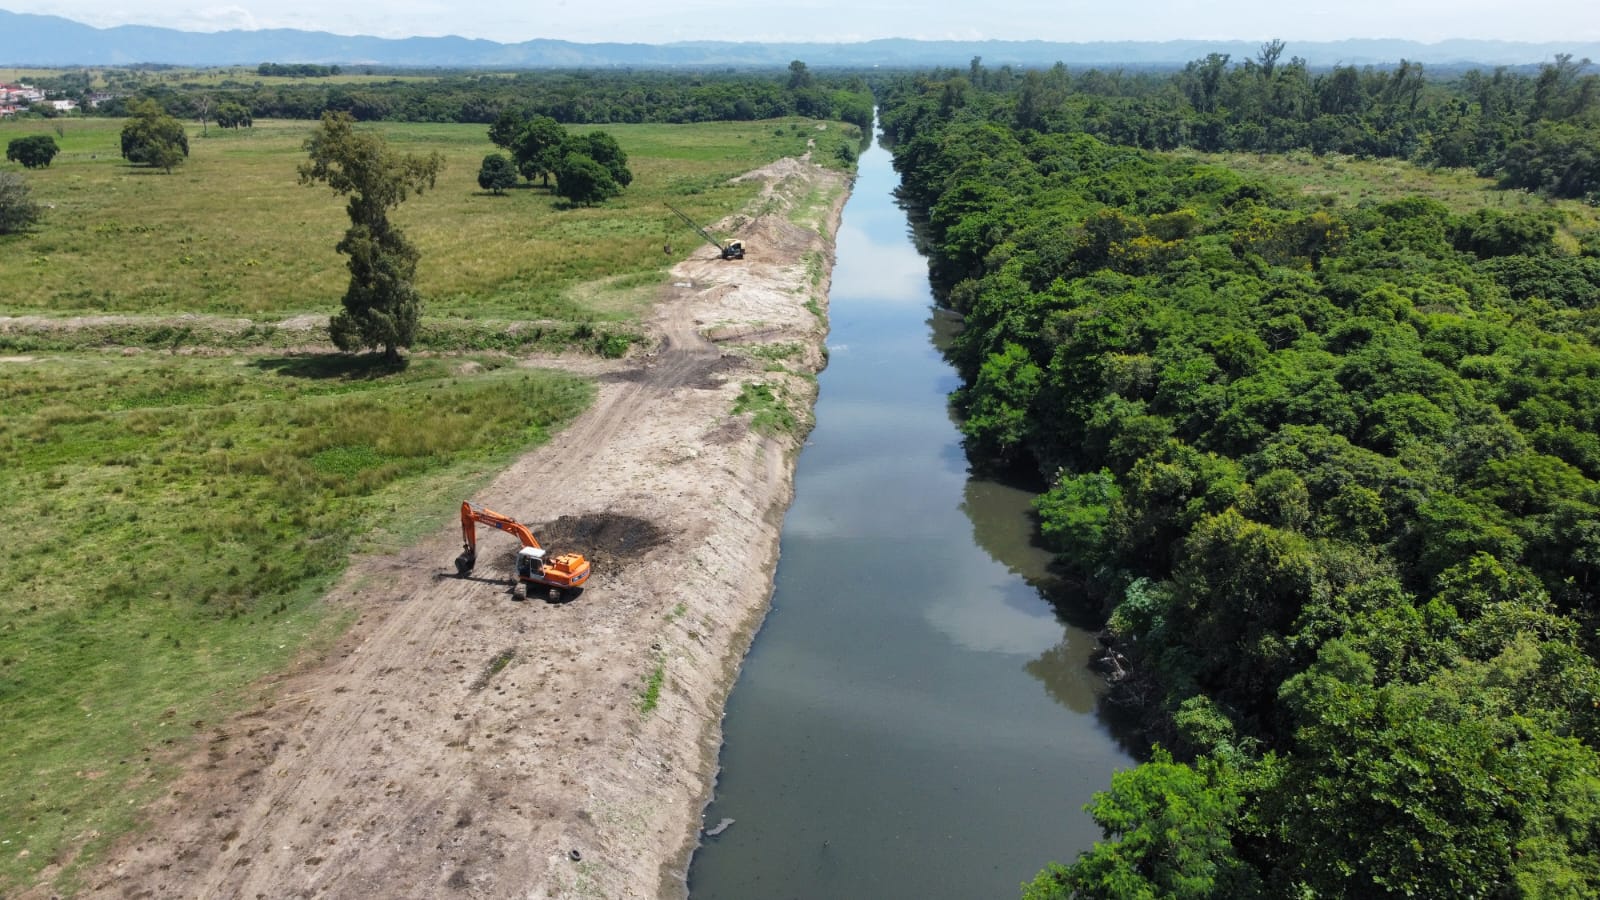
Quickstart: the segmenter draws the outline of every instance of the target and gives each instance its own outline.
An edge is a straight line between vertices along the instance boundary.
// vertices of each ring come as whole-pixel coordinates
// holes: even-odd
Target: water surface
[[[1094,710],[1104,685],[1086,666],[1093,636],[1063,623],[1053,602],[1048,554],[1034,545],[1026,491],[970,476],[946,397],[959,381],[939,351],[957,324],[934,308],[925,262],[916,251],[886,151],[876,146],[863,153],[856,186],[842,217],[830,302],[830,364],[821,376],[815,429],[798,462],[795,500],[785,522],[773,605],[728,702],[719,784],[705,820],[736,820],[695,855],[688,880],[693,900],[772,898],[1009,898],[1049,860],[1069,861],[1100,835],[1081,808],[1117,769],[1133,765]]]

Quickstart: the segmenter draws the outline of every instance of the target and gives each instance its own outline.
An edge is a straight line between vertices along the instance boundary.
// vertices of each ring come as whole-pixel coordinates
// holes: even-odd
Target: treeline
[[[592,71],[521,73],[513,76],[479,75],[377,83],[253,84],[227,80],[219,85],[150,84],[119,101],[102,104],[101,113],[122,116],[129,101],[152,98],[179,118],[196,118],[204,100],[239,104],[254,118],[319,119],[327,110],[347,113],[359,121],[393,121],[492,124],[508,112],[524,120],[540,115],[564,124],[679,123],[756,120],[794,115],[849,121],[867,130],[872,124],[873,97],[861,77],[841,78],[814,76],[802,65],[784,73],[690,75],[660,72],[617,73]]]
[[[1074,73],[1060,65],[1048,70],[988,69],[975,59],[969,69],[936,71],[892,88],[899,94],[937,92],[934,102],[900,105],[884,121],[890,134],[897,137],[925,130],[929,121],[975,103],[991,122],[1053,134],[1089,134],[1113,144],[1161,150],[1185,147],[1208,151],[1280,152],[1298,149],[1413,160],[1427,166],[1469,167],[1514,187],[1600,202],[1600,74],[1564,55],[1530,75],[1503,68],[1492,71],[1471,70],[1448,82],[1425,78],[1422,65],[1405,61],[1392,69],[1346,66],[1315,72],[1300,58],[1283,59],[1283,42],[1265,44],[1258,57],[1237,63],[1220,53],[1192,62],[1178,74],[1091,70]]]
[[[971,456],[982,462],[1035,466],[1052,480],[1037,504],[1044,536],[1106,606],[1120,681],[1114,696],[1142,708],[1159,749],[1138,769],[1118,774],[1090,808],[1109,841],[1024,886],[1028,899],[1159,897],[1596,897],[1600,886],[1600,296],[1600,239],[1586,235],[1581,254],[1559,248],[1556,224],[1543,213],[1455,212],[1425,198],[1343,210],[1214,166],[1168,158],[1073,131],[1154,98],[1086,90],[1062,74],[1007,76],[979,71],[903,80],[882,97],[906,196],[929,211],[925,238],[934,269],[967,322],[952,351],[964,385],[956,395]],[[1220,99],[1205,113],[1189,102],[1190,71],[1170,82],[1160,108],[1181,112],[1171,125],[1235,117]],[[1330,84],[1243,69],[1264,84],[1312,84],[1308,104],[1321,109]],[[1348,121],[1374,124],[1386,102],[1368,85]],[[1204,96],[1233,98],[1239,70],[1222,70]],[[1052,79],[1072,90],[1042,107],[1027,98]],[[1415,105],[1427,122],[1437,93],[1422,85]],[[1128,120],[1128,141],[1168,126]],[[1465,121],[1486,121],[1476,101],[1455,107]]]
[[[341,74],[342,70],[338,65],[296,64],[287,64],[264,62],[257,67],[257,74],[263,76],[318,78],[335,76]]]

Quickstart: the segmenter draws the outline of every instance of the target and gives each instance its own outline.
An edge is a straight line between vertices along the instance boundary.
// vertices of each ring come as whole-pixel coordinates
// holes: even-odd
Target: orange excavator
[[[515,535],[523,545],[516,558],[517,592],[525,597],[530,584],[553,589],[561,596],[582,586],[590,576],[590,564],[580,553],[547,554],[528,527],[509,517],[464,500],[460,511],[464,543],[462,554],[454,560],[459,575],[466,575],[472,571],[476,562],[476,527],[478,523]]]

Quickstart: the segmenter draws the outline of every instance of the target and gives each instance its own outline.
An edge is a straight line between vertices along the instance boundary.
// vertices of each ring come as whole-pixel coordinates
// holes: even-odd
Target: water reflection
[[[1100,835],[1081,807],[1129,759],[1095,712],[1097,678],[1084,667],[1093,638],[1068,624],[1058,598],[1071,596],[1051,573],[1050,555],[1034,543],[1027,489],[971,477],[946,397],[956,378],[943,354],[960,320],[933,307],[924,261],[911,244],[907,213],[892,199],[894,177],[883,149],[867,151],[841,228],[830,308],[830,366],[821,374],[816,427],[798,463],[795,502],[786,518],[773,607],[728,702],[721,774],[707,820],[734,819],[739,824],[709,841],[693,858],[689,885],[696,900],[761,897],[880,898],[1005,897],[1050,860],[1068,860]]]

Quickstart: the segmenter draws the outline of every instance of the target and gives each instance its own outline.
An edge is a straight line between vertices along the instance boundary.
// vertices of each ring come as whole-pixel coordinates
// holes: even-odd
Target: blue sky
[[[215,4],[168,0],[0,0],[0,6],[14,11],[57,15],[94,25],[143,24],[204,31],[284,27],[389,37],[453,34],[513,42],[539,37],[583,41],[663,42],[702,39],[769,41],[856,41],[884,37],[939,39],[1036,39],[1057,41],[1282,38],[1291,42],[1359,37],[1388,37],[1432,41],[1456,37],[1530,41],[1600,41],[1600,12],[1592,0],[1463,0],[1416,2],[1373,0],[1286,2],[1279,0],[1138,0],[1120,3],[1073,0],[962,0],[882,0],[866,3],[837,0],[603,0],[533,0],[519,4],[476,0],[281,0]]]

